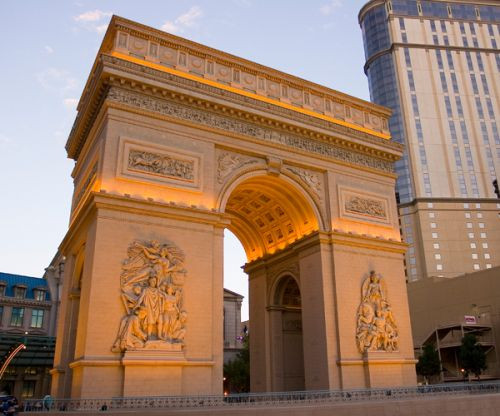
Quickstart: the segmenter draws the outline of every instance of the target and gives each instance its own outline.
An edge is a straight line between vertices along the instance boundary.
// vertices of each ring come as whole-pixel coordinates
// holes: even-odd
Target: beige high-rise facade
[[[405,145],[405,155],[396,164],[399,207],[402,235],[410,246],[406,256],[406,271],[408,280],[413,281],[429,276],[453,277],[465,273],[491,268],[500,264],[500,230],[498,189],[495,185],[500,169],[499,103],[500,91],[500,68],[499,35],[500,6],[498,1],[460,1],[372,0],[360,10],[359,20],[363,33],[366,59],[365,70],[368,77],[372,101],[390,107],[393,111],[390,128],[393,139]]]

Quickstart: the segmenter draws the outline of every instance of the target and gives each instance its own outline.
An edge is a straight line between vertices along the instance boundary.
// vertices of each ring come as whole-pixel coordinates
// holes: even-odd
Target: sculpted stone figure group
[[[161,244],[155,240],[148,242],[133,242],[128,249],[128,257],[122,265],[121,282],[122,297],[126,313],[121,321],[117,337],[111,350],[118,352],[147,348],[170,350],[178,350],[182,346],[186,330],[187,313],[182,309],[183,299],[183,285],[186,272],[183,267],[184,253],[171,243]]]
[[[358,309],[357,318],[357,332],[356,336],[358,348],[360,352],[373,351],[396,351],[398,348],[398,330],[392,312],[390,305],[386,298],[386,291],[383,286],[383,281],[380,275],[376,274],[375,271],[371,271],[369,277],[364,280],[362,287],[362,301]]]

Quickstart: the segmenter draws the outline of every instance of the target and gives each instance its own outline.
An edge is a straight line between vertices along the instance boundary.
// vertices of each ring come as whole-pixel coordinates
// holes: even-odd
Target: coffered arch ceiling
[[[238,237],[244,248],[249,262],[265,255],[274,253],[284,248],[308,234],[319,229],[319,222],[310,200],[304,195],[304,191],[293,185],[290,182],[274,176],[263,175],[244,180],[232,190],[225,205],[225,211],[231,218],[230,230]]]

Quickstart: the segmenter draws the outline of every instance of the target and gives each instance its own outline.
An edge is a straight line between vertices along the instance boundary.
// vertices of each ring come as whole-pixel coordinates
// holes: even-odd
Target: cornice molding
[[[328,95],[331,100],[340,100],[354,106],[358,106],[368,110],[389,116],[390,112],[387,108],[370,102],[315,83],[245,59],[171,34],[115,15],[112,19],[109,26],[113,29],[108,32],[105,38],[112,38],[117,30],[122,31],[143,39],[154,41],[161,45],[167,46],[176,49],[180,49],[193,55],[213,60],[213,61],[263,77],[272,81],[307,90],[323,95]],[[102,47],[100,51],[105,51]]]
[[[334,137],[336,142],[343,141],[348,148],[362,151],[380,158],[385,158],[395,162],[401,155],[403,150],[402,145],[358,130],[267,103],[171,74],[162,72],[111,56],[103,55],[93,75],[101,81],[93,83],[95,92],[87,95],[82,103],[82,110],[75,121],[66,146],[68,156],[76,160],[79,156],[94,121],[111,84],[118,85],[126,84],[143,92],[159,96],[172,95],[173,90],[183,89],[195,95],[202,94],[208,98],[221,99],[230,104],[240,105],[242,110],[204,100],[175,92],[174,97],[184,101],[198,103],[203,100],[203,107],[211,107],[222,112],[240,116],[268,126],[273,126],[312,137],[316,140],[332,141],[331,137],[311,129],[316,128],[327,130],[332,134],[346,136],[354,141]],[[288,118],[289,122],[284,122],[253,114],[247,114],[246,108],[260,111],[264,114],[270,114],[280,117]],[[310,124],[310,128],[298,127],[297,123]]]
[[[217,111],[221,109],[220,105],[200,101],[198,105],[206,107],[204,109],[194,106],[194,99],[191,105],[181,104],[173,100],[151,96],[143,93],[113,86],[109,90],[107,97],[108,106],[123,105],[123,109],[134,108],[147,112],[152,112],[173,118],[191,122],[196,126],[203,126],[223,130],[233,134],[254,138],[272,144],[298,150],[309,154],[323,156],[354,165],[387,173],[393,175],[393,162],[399,157],[400,153],[390,153],[337,138],[329,137],[324,141],[313,139],[304,134],[297,134],[264,127],[265,119],[261,120],[261,124],[253,121],[244,121]],[[169,98],[180,98],[178,94],[172,93]],[[218,112],[207,111],[212,109]]]

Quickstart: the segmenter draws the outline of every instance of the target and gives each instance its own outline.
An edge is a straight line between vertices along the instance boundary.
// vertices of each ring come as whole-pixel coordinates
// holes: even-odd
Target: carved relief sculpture
[[[391,309],[390,305],[386,298],[387,294],[384,282],[381,276],[372,270],[369,277],[365,279],[362,285],[362,301],[358,309],[357,318],[357,331],[356,336],[358,348],[361,353],[368,351],[385,351],[389,352],[398,350],[398,330]]]
[[[194,164],[192,161],[175,159],[168,156],[156,154],[140,150],[132,149],[129,154],[128,167],[131,169],[159,175],[192,182],[194,179]]]
[[[387,218],[386,211],[383,202],[371,199],[364,198],[356,196],[351,196],[345,203],[345,211],[352,212],[358,214],[362,214],[382,218]]]
[[[186,329],[187,312],[183,310],[183,287],[186,271],[183,267],[185,255],[178,247],[171,243],[160,243],[154,240],[147,242],[134,241],[129,247],[127,253],[128,258],[123,262],[120,280],[122,297],[126,315],[122,318],[116,340],[112,348],[113,352],[123,352],[128,350],[149,349],[157,349],[173,351],[178,351],[182,348]]]
[[[218,182],[222,183],[227,176],[234,171],[242,167],[253,163],[257,163],[257,160],[243,157],[239,155],[232,153],[228,152],[224,152],[218,156],[217,176]]]
[[[321,200],[322,190],[322,186],[320,176],[317,174],[304,169],[296,168],[289,167],[288,169],[295,174],[301,178],[310,188],[317,197]]]

